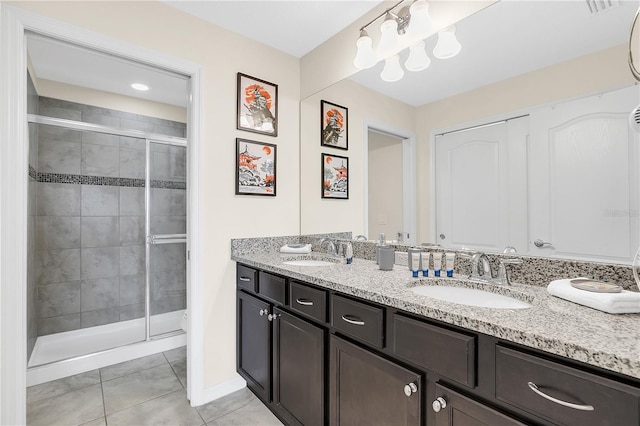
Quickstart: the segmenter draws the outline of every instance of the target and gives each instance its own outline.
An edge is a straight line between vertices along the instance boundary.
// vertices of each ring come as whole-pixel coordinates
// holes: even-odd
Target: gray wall
[[[98,133],[77,131],[39,124],[36,240],[37,324],[38,336],[138,318],[144,316],[145,254],[144,208],[145,140]],[[175,136],[185,136],[185,124],[150,117],[41,97],[39,105],[41,115]],[[151,170],[162,169],[158,174],[166,179],[152,181],[152,190],[168,212],[155,220],[178,232],[185,232],[185,170],[183,153],[169,152],[178,148],[162,146]],[[164,288],[152,287],[152,313],[161,313],[185,308],[184,249],[165,249],[154,262],[171,271],[171,278],[163,277]]]

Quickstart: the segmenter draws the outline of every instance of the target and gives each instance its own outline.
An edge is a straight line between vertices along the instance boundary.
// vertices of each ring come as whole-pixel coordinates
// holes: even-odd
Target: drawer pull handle
[[[447,407],[447,403],[445,399],[442,397],[437,397],[432,403],[432,407],[433,411],[437,413],[441,411],[442,409]]]
[[[262,316],[267,315],[268,313],[268,309],[262,309],[259,311],[259,315]]]
[[[361,320],[357,317],[348,315],[343,315],[342,318],[342,320],[350,324],[356,325],[359,326],[364,326],[365,324],[365,322]]]
[[[297,298],[296,301],[299,304],[305,306],[313,306],[313,301],[309,300],[310,299],[305,299]]]
[[[241,276],[240,278],[239,276],[239,280],[245,282],[250,282],[251,280],[250,278]]]
[[[593,411],[594,407],[591,405],[587,405],[575,404],[560,400],[548,395],[544,393],[538,389],[537,385],[532,382],[528,382],[527,384],[532,391],[538,395],[544,398],[560,405],[578,410],[587,411]]]

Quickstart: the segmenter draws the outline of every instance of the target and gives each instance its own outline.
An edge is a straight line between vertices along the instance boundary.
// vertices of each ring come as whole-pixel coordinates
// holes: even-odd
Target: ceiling
[[[162,0],[166,4],[215,24],[230,31],[241,34],[247,37],[299,58],[305,55],[355,21],[383,1],[379,0],[293,0],[283,1],[261,0],[194,1],[188,0]]]
[[[464,48],[459,55],[449,60],[433,59],[429,69],[416,73],[406,72],[403,80],[393,83],[383,82],[379,77],[383,63],[355,74],[351,79],[365,86],[414,106],[421,105],[575,57],[627,42],[631,23],[640,0],[622,0],[620,5],[597,14],[591,14],[584,0],[502,0],[457,24],[457,36]],[[377,0],[302,0],[280,1],[261,0],[209,1],[181,1],[171,0],[164,3],[297,57],[301,57],[340,31],[381,2]],[[31,34],[28,39],[28,49],[37,77],[186,107],[187,81],[184,77],[104,54]],[[152,87],[148,92],[135,92],[129,85],[137,80]],[[435,46],[435,36],[426,40],[428,53]],[[378,21],[371,26],[377,29]]]
[[[35,34],[27,33],[27,43],[29,56],[37,78],[59,82],[92,89],[183,107],[187,107],[187,78],[174,73],[147,66],[137,62],[128,60]],[[146,84],[150,89],[145,92],[136,91],[130,85],[135,82]]]

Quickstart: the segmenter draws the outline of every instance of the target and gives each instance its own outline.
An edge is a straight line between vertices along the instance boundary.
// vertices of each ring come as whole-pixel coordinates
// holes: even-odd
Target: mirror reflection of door
[[[398,240],[398,233],[403,233],[403,174],[398,172],[403,170],[403,138],[369,129],[368,134],[368,239],[377,239],[380,233],[384,233],[387,240]]]

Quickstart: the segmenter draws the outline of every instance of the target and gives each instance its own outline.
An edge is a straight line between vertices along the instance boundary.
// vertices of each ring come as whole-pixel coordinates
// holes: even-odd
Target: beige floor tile
[[[261,401],[256,398],[248,404],[241,408],[215,420],[211,422],[207,422],[207,426],[245,426],[249,425],[256,426],[282,426],[283,424],[263,405]]]
[[[100,384],[89,386],[57,396],[29,403],[27,407],[27,424],[31,426],[42,425],[50,426],[57,425],[79,425],[105,416],[101,388]]]
[[[163,352],[168,362],[171,363],[184,359],[186,359],[186,346],[182,346],[168,351]]]
[[[181,360],[177,361],[171,363],[171,366],[184,388],[186,389],[187,385],[187,363],[185,358]]]
[[[240,390],[216,400],[208,403],[197,408],[204,420],[208,423],[226,415],[245,406],[258,398],[247,388],[244,388]]]
[[[182,390],[183,388],[169,364],[166,364],[144,370],[111,380],[102,383],[103,390],[105,409],[106,414],[108,415],[177,390]]]
[[[199,426],[204,424],[204,421],[198,413],[196,409],[190,406],[184,390],[180,390],[126,409],[107,416],[107,422],[109,426],[153,425],[189,426],[187,425]]]
[[[167,364],[166,358],[161,353],[160,353],[132,360],[102,368],[100,370],[102,381],[108,381],[123,376],[146,369],[152,368],[160,365]]]
[[[92,385],[99,384],[100,382],[100,377],[99,370],[94,370],[89,372],[83,373],[33,386],[27,388],[27,399],[28,403],[32,403],[44,399],[60,395]]]

